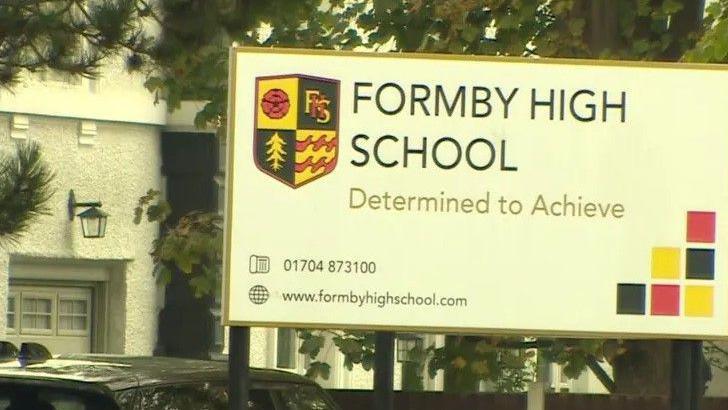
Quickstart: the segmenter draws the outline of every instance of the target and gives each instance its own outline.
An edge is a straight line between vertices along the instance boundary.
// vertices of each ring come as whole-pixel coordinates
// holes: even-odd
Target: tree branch
[[[586,363],[588,367],[595,375],[598,379],[609,392],[612,393],[615,391],[616,387],[614,380],[609,376],[596,359],[595,356],[590,354],[586,358]]]

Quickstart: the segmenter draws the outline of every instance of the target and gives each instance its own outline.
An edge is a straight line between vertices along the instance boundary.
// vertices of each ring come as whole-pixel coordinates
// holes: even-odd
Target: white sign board
[[[232,325],[415,330],[440,332],[722,338],[728,336],[728,258],[723,252],[728,235],[728,71],[712,66],[637,64],[390,54],[336,53],[242,48],[232,51],[226,211],[225,324]]]

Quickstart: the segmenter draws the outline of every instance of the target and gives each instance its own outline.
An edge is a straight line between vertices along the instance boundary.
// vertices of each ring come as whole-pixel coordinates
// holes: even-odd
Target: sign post
[[[374,383],[373,409],[380,410],[394,410],[394,362],[395,340],[394,332],[376,332],[375,351],[374,376]]]
[[[250,364],[250,328],[246,327],[230,327],[230,339],[228,363],[229,371],[229,410],[248,410],[249,393],[251,385],[249,372]]]

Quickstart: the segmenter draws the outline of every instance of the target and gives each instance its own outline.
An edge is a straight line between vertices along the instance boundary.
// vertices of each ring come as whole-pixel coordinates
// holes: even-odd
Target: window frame
[[[58,293],[57,300],[58,306],[56,314],[56,324],[55,328],[57,336],[76,336],[91,337],[91,327],[93,303],[93,292],[69,292],[59,291]],[[86,314],[62,313],[60,307],[62,301],[69,301],[73,302],[82,301],[86,303]],[[85,317],[85,327],[83,330],[67,329],[61,329],[61,316],[74,318],[79,317]]]
[[[17,334],[19,330],[18,320],[19,314],[18,310],[19,298],[19,292],[10,291],[8,295],[8,302],[6,314],[6,333],[13,335]],[[14,316],[12,322],[8,319],[11,314]],[[11,298],[13,301],[12,306],[14,310],[10,310],[11,302],[10,304]]]
[[[19,319],[17,319],[19,326],[16,330],[16,334],[25,335],[32,335],[51,336],[56,335],[54,331],[56,328],[57,295],[49,292],[41,292],[31,291],[29,292],[20,292],[19,315]],[[50,301],[51,312],[48,314],[51,328],[47,329],[25,328],[23,322],[24,316],[26,313],[23,308],[26,296],[30,299],[46,299]],[[26,314],[33,314],[38,315],[38,312],[29,312]],[[44,317],[47,314],[43,313]]]
[[[299,339],[295,328],[276,328],[275,360],[276,367],[282,369],[297,369],[299,364],[298,355],[298,349]],[[288,339],[288,351],[286,352],[282,351],[282,336],[286,336]],[[286,356],[287,361],[282,359],[285,354]]]

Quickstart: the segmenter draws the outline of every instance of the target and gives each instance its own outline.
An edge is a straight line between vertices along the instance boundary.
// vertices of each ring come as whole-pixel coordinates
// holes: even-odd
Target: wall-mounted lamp
[[[102,238],[105,236],[108,214],[97,208],[102,206],[101,202],[76,202],[73,190],[69,190],[68,209],[69,220],[73,221],[75,215],[80,218],[84,238]],[[90,208],[76,215],[75,214],[75,207],[88,207]]]

